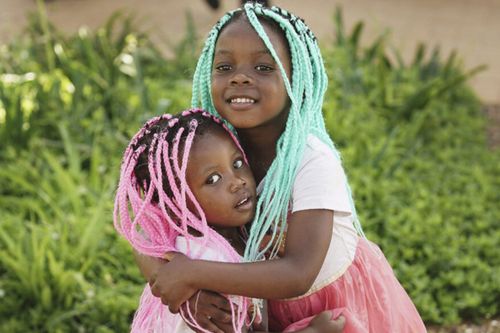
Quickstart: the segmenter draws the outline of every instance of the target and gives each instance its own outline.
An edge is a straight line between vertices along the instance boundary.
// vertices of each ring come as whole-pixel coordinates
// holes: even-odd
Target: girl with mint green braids
[[[180,305],[202,290],[268,300],[270,330],[290,332],[305,327],[316,314],[329,309],[334,318],[343,315],[346,319],[344,332],[426,332],[425,327],[412,301],[397,280],[390,266],[379,248],[365,238],[360,227],[339,154],[326,131],[322,115],[323,97],[327,87],[327,77],[316,39],[303,20],[278,7],[267,8],[254,3],[246,3],[244,8],[228,13],[214,26],[207,39],[194,75],[192,106],[202,108],[225,119],[237,136],[258,184],[256,214],[248,230],[243,263],[221,263],[189,259],[182,255],[175,255],[170,263],[150,265],[152,293],[176,313]],[[144,271],[146,258],[138,262]],[[204,312],[210,321],[215,316]]]

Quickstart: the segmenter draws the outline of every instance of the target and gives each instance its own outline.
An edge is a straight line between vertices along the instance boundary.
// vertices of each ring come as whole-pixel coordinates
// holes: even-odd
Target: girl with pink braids
[[[153,257],[171,259],[170,252],[182,253],[191,258],[227,262],[240,262],[245,246],[243,239],[244,225],[252,220],[255,214],[256,194],[255,181],[245,156],[235,137],[218,118],[200,110],[192,109],[175,116],[167,115],[154,118],[147,122],[132,139],[124,154],[115,204],[114,219],[115,227],[139,253]],[[146,285],[132,325],[132,332],[157,332],[162,333],[193,332],[189,326],[198,331],[208,332],[195,321],[196,304],[189,306],[189,301],[180,309],[180,315],[171,314],[161,300],[152,295],[150,287]],[[252,312],[251,299],[239,296],[229,296],[229,307],[232,318],[232,331],[237,332],[246,331],[252,318],[259,318],[258,314]],[[297,332],[336,332],[337,323],[331,321],[331,313],[322,313],[311,322],[310,326]]]

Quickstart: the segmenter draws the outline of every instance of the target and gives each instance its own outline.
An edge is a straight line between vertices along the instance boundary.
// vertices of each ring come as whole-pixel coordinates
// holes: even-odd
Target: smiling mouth
[[[254,99],[245,97],[238,97],[236,98],[231,98],[227,100],[227,102],[233,104],[237,105],[246,104],[254,104],[256,101]]]

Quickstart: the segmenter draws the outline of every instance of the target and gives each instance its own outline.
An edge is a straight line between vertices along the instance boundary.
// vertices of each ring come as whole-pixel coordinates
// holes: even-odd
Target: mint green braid
[[[276,156],[266,175],[264,188],[258,200],[256,215],[252,223],[244,256],[245,261],[254,261],[263,259],[266,252],[271,249],[271,258],[276,256],[285,230],[292,189],[307,139],[308,134],[314,134],[330,147],[340,160],[340,155],[330,138],[326,129],[322,113],[322,106],[328,80],[319,48],[315,37],[303,20],[278,7],[267,8],[249,1],[244,8],[229,12],[218,21],[208,35],[197,65],[193,80],[192,107],[200,107],[218,116],[213,104],[211,90],[212,63],[217,39],[223,27],[242,15],[246,16],[250,24],[257,33],[278,65],[291,105],[285,129],[276,144]],[[287,76],[283,66],[262,25],[270,20],[274,21],[287,39],[292,68],[291,81]],[[267,232],[272,232],[272,238],[278,241],[268,243],[266,248],[259,250],[259,246]],[[351,205],[355,220],[354,225],[359,234],[363,235],[351,196]]]

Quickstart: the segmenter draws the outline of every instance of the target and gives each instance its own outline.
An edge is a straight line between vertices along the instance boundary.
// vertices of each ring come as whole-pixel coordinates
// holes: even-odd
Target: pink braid
[[[145,255],[162,258],[167,252],[176,251],[176,238],[182,235],[187,241],[187,255],[192,258],[199,258],[203,251],[193,252],[188,244],[198,238],[189,233],[190,228],[199,231],[201,235],[202,249],[206,246],[217,249],[233,262],[240,262],[240,257],[227,240],[208,226],[204,212],[186,182],[186,172],[190,153],[199,123],[194,119],[190,120],[184,140],[181,140],[186,129],[179,124],[180,120],[198,114],[219,124],[228,132],[240,151],[241,147],[236,138],[221,120],[202,110],[194,109],[185,111],[177,116],[166,115],[152,118],[134,135],[124,153],[120,174],[120,178],[115,199],[114,216],[114,227],[139,252]],[[161,332],[171,332],[173,329],[169,320],[173,318],[159,298],[153,297],[147,284],[132,324],[132,332],[150,332],[159,328]],[[238,307],[230,301],[233,318],[233,327],[236,333],[242,330],[250,303],[247,298],[237,297]],[[140,157],[147,153],[147,168],[149,180],[145,179],[141,184],[136,173]],[[190,310],[188,306],[186,311],[182,310],[181,314],[189,324],[203,332],[208,332],[199,326]],[[193,211],[187,208],[188,199],[192,203]],[[166,138],[173,134],[173,143]],[[184,149],[180,154],[181,143]],[[168,190],[164,187],[168,183]],[[147,143],[149,137],[153,138]]]

